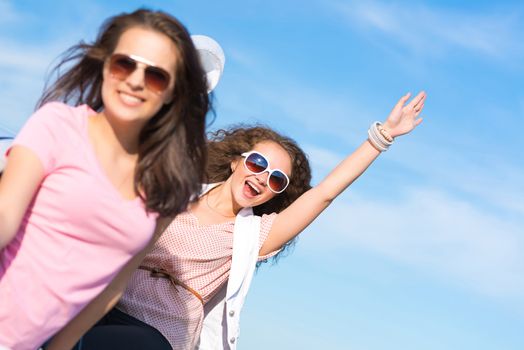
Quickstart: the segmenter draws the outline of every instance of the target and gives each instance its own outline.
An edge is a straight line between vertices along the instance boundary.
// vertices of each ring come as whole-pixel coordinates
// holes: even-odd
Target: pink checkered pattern
[[[206,225],[200,225],[197,218],[189,211],[177,216],[168,227],[152,250],[145,258],[142,265],[165,269],[179,280],[195,290],[202,296],[205,302],[209,301],[213,296],[228,279],[232,259],[234,222]],[[190,292],[181,287],[174,288],[168,279],[151,277],[149,271],[136,270],[124,295],[117,306],[121,310],[155,327],[167,338],[174,350],[193,349],[199,337],[203,319],[203,307],[201,302]],[[267,237],[273,222],[277,214],[262,215],[259,245],[261,247]]]

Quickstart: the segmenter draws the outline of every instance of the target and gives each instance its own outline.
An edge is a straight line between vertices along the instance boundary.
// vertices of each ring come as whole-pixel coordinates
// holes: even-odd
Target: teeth
[[[128,104],[134,105],[138,104],[142,102],[142,99],[139,98],[125,93],[120,93],[120,95],[123,101]]]
[[[258,193],[256,194],[260,194],[260,190],[248,181],[246,183],[253,189]]]

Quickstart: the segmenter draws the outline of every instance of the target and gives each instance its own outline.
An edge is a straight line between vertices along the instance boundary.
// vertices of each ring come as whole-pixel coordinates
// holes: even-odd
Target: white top
[[[229,277],[228,284],[222,288],[212,300],[205,305],[205,315],[199,343],[196,349],[203,350],[228,349],[235,350],[238,342],[240,321],[240,313],[250,286],[256,266],[259,251],[260,217],[254,215],[251,208],[244,208],[238,214],[235,221],[232,264]]]
[[[6,159],[5,154],[12,142],[12,140],[8,139],[2,139],[4,140],[0,140],[0,172],[3,171],[4,167],[5,167]]]

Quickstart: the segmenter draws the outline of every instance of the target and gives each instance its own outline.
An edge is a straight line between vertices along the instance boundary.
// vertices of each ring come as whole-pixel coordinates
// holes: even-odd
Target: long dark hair
[[[203,178],[206,157],[205,138],[205,118],[212,105],[207,93],[207,82],[199,61],[198,54],[187,30],[177,19],[163,12],[140,9],[129,14],[125,13],[109,18],[101,27],[96,41],[91,44],[81,42],[64,53],[61,60],[52,71],[58,77],[52,85],[46,88],[38,104],[40,106],[49,101],[56,100],[76,104],[86,104],[99,113],[103,108],[101,89],[103,78],[102,74],[104,61],[112,54],[122,33],[133,27],[140,27],[156,31],[169,37],[177,49],[177,65],[175,75],[174,97],[172,102],[163,106],[161,110],[143,127],[139,136],[139,156],[134,178],[135,192],[144,198],[147,209],[159,213],[163,216],[174,215],[185,210],[192,195],[199,191]],[[59,70],[66,65],[68,68],[62,75]]]
[[[289,185],[284,192],[277,195],[267,202],[253,208],[254,213],[260,216],[264,214],[278,213],[286,208],[305,192],[311,188],[311,169],[306,155],[293,139],[282,135],[265,126],[254,126],[239,125],[224,129],[220,129],[208,135],[208,161],[206,169],[206,182],[211,183],[226,181],[232,175],[231,162],[240,157],[242,153],[252,150],[259,142],[271,141],[281,146],[290,156],[292,167]],[[279,257],[295,242],[296,238],[287,243],[278,255]]]

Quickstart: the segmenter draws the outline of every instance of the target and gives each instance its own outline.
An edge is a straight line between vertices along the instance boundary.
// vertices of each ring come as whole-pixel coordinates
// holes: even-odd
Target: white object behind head
[[[6,161],[5,153],[10,146],[11,146],[12,140],[8,139],[4,140],[0,140],[0,173],[4,169]]]
[[[213,39],[207,36],[201,35],[192,35],[191,37],[196,48],[199,54],[201,64],[206,74],[208,85],[208,92],[211,92],[217,85],[223,72],[225,63],[225,55],[220,45]]]

